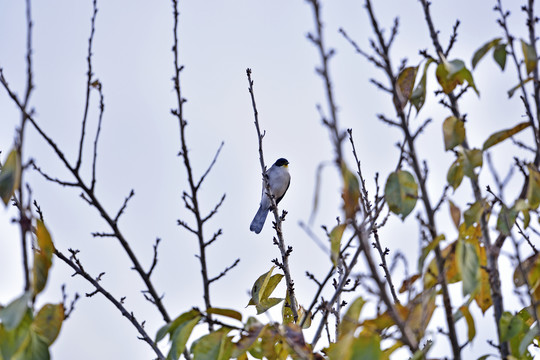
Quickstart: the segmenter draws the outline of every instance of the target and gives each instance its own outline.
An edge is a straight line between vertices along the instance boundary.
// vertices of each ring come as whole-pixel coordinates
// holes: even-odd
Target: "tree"
[[[252,112],[263,189],[273,201],[270,225],[277,256],[264,253],[264,271],[248,271],[250,294],[229,306],[212,292],[218,284],[227,284],[244,259],[254,257],[248,253],[210,252],[222,242],[228,223],[218,216],[227,204],[221,186],[216,201],[209,202],[221,181],[232,175],[236,184],[242,181],[235,169],[244,159],[222,160],[223,142],[213,146],[210,135],[221,119],[188,122],[181,43],[182,34],[178,1],[172,0],[172,116],[179,132],[177,149],[183,176],[181,195],[176,198],[185,209],[176,222],[181,230],[180,255],[194,250],[197,261],[190,273],[158,269],[165,262],[180,264],[181,256],[163,249],[160,237],[144,249],[138,242],[137,230],[121,224],[136,195],[131,189],[113,212],[109,193],[97,187],[101,158],[116,155],[103,151],[106,81],[95,74],[95,44],[99,18],[97,0],[93,0],[86,54],[85,102],[75,147],[59,143],[31,102],[35,85],[32,4],[26,1],[25,79],[22,93],[12,85],[9,72],[0,65],[0,79],[5,97],[20,115],[12,147],[2,144],[0,195],[18,229],[22,264],[23,291],[0,308],[0,359],[47,359],[52,345],[71,314],[77,314],[78,297],[62,286],[62,299],[41,304],[46,284],[61,264],[89,287],[87,298],[103,297],[121,314],[158,359],[217,359],[253,357],[275,359],[288,357],[305,359],[468,358],[532,359],[538,344],[539,259],[536,244],[540,183],[540,106],[534,1],[523,4],[524,35],[517,37],[509,12],[500,0],[493,4],[499,33],[478,41],[475,51],[458,56],[460,20],[456,20],[445,45],[430,2],[419,0],[415,12],[421,16],[430,47],[400,46],[400,18],[390,23],[378,20],[379,4],[364,0],[369,36],[344,27],[336,33],[346,48],[342,57],[358,56],[361,69],[372,76],[369,86],[386,105],[375,115],[385,127],[381,133],[361,122],[345,128],[332,73],[336,52],[328,45],[321,2],[307,0],[315,28],[306,37],[320,59],[315,71],[322,81],[324,104],[316,106],[323,128],[329,133],[329,161],[318,160],[313,206],[300,204],[304,211],[311,211],[310,221],[299,223],[307,238],[313,240],[306,252],[296,252],[302,246],[288,233],[290,214],[278,206],[264,176],[268,163],[267,117],[260,107],[263,84],[257,83],[257,69],[247,68],[246,112]],[[115,242],[121,256],[107,271],[95,268],[105,251],[95,252],[96,260],[85,256],[92,244],[82,251],[66,241],[56,241],[53,228],[70,224],[49,220],[59,209],[37,200],[45,194],[32,191],[38,182],[54,185],[54,193],[77,193],[99,219],[102,230],[92,230],[92,237],[103,246]],[[495,108],[491,91],[508,96],[508,104],[520,102],[501,127],[494,127],[490,110],[483,119],[472,107]],[[394,151],[385,159],[356,141],[358,134],[376,138],[388,148],[390,137],[398,139]],[[142,285],[143,304],[121,294],[125,288],[107,286],[106,277],[115,275],[141,281],[127,286],[136,293]],[[136,155],[131,161],[152,190],[161,186],[151,158],[144,162]],[[300,150],[314,147],[305,130],[297,135],[295,148],[273,141],[275,148]],[[195,291],[185,284],[199,271],[202,303],[185,301]],[[481,70],[489,65],[489,82],[514,72],[512,86],[489,86]],[[44,162],[28,141],[44,143],[54,156],[54,165]],[[302,285],[295,256],[307,258],[309,291]],[[480,353],[473,345],[479,326],[492,328]],[[417,226],[418,250],[411,256],[410,226]],[[238,222],[245,209],[235,206],[228,221]],[[192,154],[201,147],[211,155],[206,163]],[[396,57],[418,53],[418,61],[396,61]],[[312,251],[318,245],[324,250],[324,266]],[[164,290],[180,287],[179,297],[164,296]],[[138,312],[152,317],[150,329]],[[331,179],[331,191],[319,184]],[[199,127],[199,138],[188,132]],[[319,232],[314,223],[325,224]],[[320,212],[326,219],[315,220]],[[503,167],[511,169],[502,177]],[[219,257],[219,268],[212,262]]]

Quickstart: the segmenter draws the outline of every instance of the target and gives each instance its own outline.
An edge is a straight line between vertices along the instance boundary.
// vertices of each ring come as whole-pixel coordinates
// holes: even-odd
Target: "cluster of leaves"
[[[20,296],[12,301],[4,307],[0,305],[0,360],[49,360],[49,348],[59,334],[64,317],[64,308],[62,303],[56,304],[45,304],[35,312],[34,305],[36,298],[46,286],[49,270],[52,265],[52,258],[54,251],[54,246],[50,234],[42,220],[36,220],[34,228],[35,244],[33,253],[34,257],[31,282],[31,287]],[[17,151],[13,149],[9,154],[0,173],[0,195],[6,207],[19,185],[21,170],[21,163]]]

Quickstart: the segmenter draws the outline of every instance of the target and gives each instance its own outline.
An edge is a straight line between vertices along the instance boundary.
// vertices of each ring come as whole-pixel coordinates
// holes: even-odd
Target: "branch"
[[[252,106],[254,113],[254,122],[256,129],[258,138],[260,163],[263,176],[264,187],[271,203],[271,208],[275,219],[274,226],[278,239],[277,244],[281,254],[282,260],[281,267],[284,273],[286,280],[288,293],[290,302],[290,306],[295,323],[298,319],[297,307],[294,289],[294,284],[290,272],[288,261],[290,251],[286,249],[286,247],[282,232],[282,222],[285,215],[285,211],[282,217],[279,216],[276,200],[271,190],[266,173],[266,166],[264,161],[264,157],[262,145],[262,141],[264,134],[261,134],[259,124],[258,113],[255,100],[253,84],[251,77],[251,69],[248,68],[246,71],[249,87],[248,89],[251,97]]]
[[[158,359],[165,360],[166,358],[161,352],[157,345],[146,332],[142,326],[135,317],[132,312],[128,312],[121,302],[117,300],[106,290],[99,284],[99,277],[95,279],[84,270],[80,264],[80,262],[76,256],[76,251],[72,251],[72,255],[69,259],[62,253],[55,248],[54,254],[63,261],[75,271],[75,274],[80,275],[93,285],[96,290],[94,293],[99,292],[109,300],[132,324],[137,330],[141,336],[140,339],[148,343],[158,357]]]
[[[82,162],[82,155],[84,144],[85,133],[89,107],[92,79],[93,75],[92,70],[92,50],[93,40],[95,32],[95,22],[97,14],[97,0],[93,0],[93,12],[91,20],[91,29],[90,36],[88,42],[87,62],[88,66],[87,74],[86,91],[86,96],[84,112],[83,116],[81,133],[79,145],[79,149],[78,156],[75,168],[77,170],[79,170]]]
[[[226,275],[226,273],[236,266],[237,266],[240,261],[240,258],[237,258],[233,264],[227,267],[217,276],[209,280],[209,283],[211,283],[218,280],[222,277]]]

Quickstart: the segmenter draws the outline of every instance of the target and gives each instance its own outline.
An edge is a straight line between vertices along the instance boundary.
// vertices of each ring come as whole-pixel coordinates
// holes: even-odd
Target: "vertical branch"
[[[28,120],[27,113],[29,112],[28,107],[31,94],[34,87],[33,83],[32,60],[32,30],[33,24],[31,14],[31,0],[26,0],[26,28],[27,32],[26,47],[26,87],[24,97],[22,104],[20,128],[18,130],[18,138],[16,142],[16,147],[19,159],[23,162],[23,150],[25,126]],[[24,181],[23,182],[24,168],[20,175],[19,187],[17,190],[19,197],[18,201],[20,217],[19,221],[21,241],[21,247],[23,262],[24,290],[28,291],[30,287],[29,266],[27,239],[27,235],[31,228],[31,220],[27,214],[29,210],[25,204]]]
[[[206,309],[211,308],[210,293],[210,285],[213,280],[209,276],[207,266],[206,247],[212,243],[212,240],[205,242],[204,238],[203,227],[205,221],[214,214],[212,213],[207,217],[203,217],[200,210],[198,198],[198,192],[200,183],[206,175],[206,173],[197,182],[193,174],[191,162],[189,156],[185,132],[187,124],[183,115],[183,105],[186,101],[182,96],[180,84],[180,74],[183,68],[179,63],[178,38],[178,19],[179,15],[178,8],[178,0],[172,0],[173,5],[174,25],[173,27],[174,41],[172,50],[174,58],[174,73],[173,80],[177,101],[177,108],[171,111],[173,115],[177,117],[179,124],[179,133],[181,145],[181,150],[179,154],[183,159],[184,165],[187,172],[190,194],[184,193],[184,201],[188,209],[193,213],[196,223],[196,228],[192,231],[197,238],[199,246],[199,254],[196,255],[200,262],[203,285],[203,296]],[[213,321],[211,315],[207,314],[205,318],[208,323],[209,330],[213,331]],[[216,212],[221,202],[215,207]],[[213,166],[212,162],[209,169]],[[186,223],[185,227],[189,228]]]
[[[500,277],[498,266],[498,249],[492,245],[491,239],[488,227],[487,215],[485,211],[481,214],[480,220],[480,224],[482,236],[482,242],[486,248],[487,260],[487,268],[489,276],[491,295],[493,302],[495,323],[497,328],[497,332],[500,338],[500,319],[504,311]],[[426,0],[420,0],[433,44],[439,56],[439,62],[442,62],[441,53],[441,46],[438,37],[438,33],[435,29],[430,11],[430,3]],[[462,120],[462,116],[459,109],[456,96],[451,92],[448,96],[450,103],[450,109],[455,117]],[[476,202],[483,199],[480,186],[477,179],[471,179],[471,185]],[[501,358],[506,358],[509,354],[508,343],[505,342],[500,345]],[[535,128],[527,101],[526,108],[533,128]],[[461,145],[466,149],[470,149],[466,138]],[[508,37],[509,45],[513,48],[512,40]],[[501,22],[505,24],[505,16],[503,14]],[[511,50],[515,61],[515,52]],[[518,73],[521,80],[521,76],[518,65]],[[537,153],[535,164],[539,158]],[[498,5],[500,10],[500,0],[498,0]],[[502,241],[498,241],[502,246]],[[523,87],[521,91],[525,91]]]
[[[305,0],[312,5],[316,30],[315,35],[308,33],[308,39],[317,47],[321,61],[321,67],[316,69],[317,73],[321,76],[324,82],[328,105],[328,109],[330,113],[330,120],[323,119],[323,123],[328,127],[331,134],[332,141],[335,146],[337,167],[341,167],[340,162],[343,157],[342,148],[342,143],[345,137],[345,135],[339,132],[337,113],[337,109],[335,103],[330,76],[328,63],[330,59],[334,54],[334,50],[330,49],[328,52],[325,47],[323,35],[323,26],[320,14],[320,4],[318,0]]]
[[[88,66],[86,88],[86,96],[84,112],[81,129],[81,133],[79,145],[79,149],[78,156],[75,168],[77,171],[80,167],[82,162],[82,155],[84,144],[85,133],[89,107],[93,73],[92,72],[92,50],[93,40],[95,32],[95,22],[97,14],[97,0],[93,0],[93,14],[91,20],[91,31],[88,44],[87,62]]]
[[[263,176],[264,187],[271,202],[271,207],[275,220],[275,228],[277,236],[277,244],[280,251],[282,260],[281,264],[277,264],[282,268],[286,279],[288,297],[289,295],[290,306],[295,323],[298,321],[298,314],[293,281],[290,272],[288,261],[289,256],[292,251],[291,247],[286,248],[282,230],[282,222],[286,214],[284,210],[282,216],[279,216],[277,204],[268,182],[268,177],[266,173],[266,166],[264,161],[264,157],[262,145],[262,140],[265,134],[260,131],[258,116],[258,112],[256,106],[253,86],[253,82],[251,76],[251,69],[247,69],[246,72],[249,85],[249,91],[251,98],[252,105],[254,113],[254,121],[258,136],[259,152],[260,163]],[[276,239],[273,240],[276,244]]]
[[[384,70],[389,80],[396,110],[408,149],[410,164],[417,178],[420,188],[420,196],[425,208],[431,240],[434,241],[437,236],[437,230],[435,220],[435,212],[429,197],[426,184],[427,180],[426,175],[422,170],[415,146],[414,138],[410,133],[407,116],[403,111],[404,107],[400,98],[397,87],[397,78],[394,74],[389,54],[389,47],[391,43],[384,40],[383,34],[374,14],[370,0],[366,0],[365,3],[378,43],[376,51],[380,55]],[[444,275],[445,271],[444,261],[439,244],[434,248],[437,264],[441,288],[443,296],[443,301],[448,329],[448,337],[450,341],[454,358],[456,360],[461,359],[461,348],[459,344],[453,317],[453,310],[450,298],[447,281]]]

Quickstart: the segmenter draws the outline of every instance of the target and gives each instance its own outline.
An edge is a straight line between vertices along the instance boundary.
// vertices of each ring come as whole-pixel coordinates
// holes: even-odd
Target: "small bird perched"
[[[276,204],[278,204],[285,194],[290,184],[290,175],[288,171],[288,166],[289,162],[283,158],[279,158],[266,172],[270,189],[276,200]],[[260,206],[250,226],[250,230],[258,234],[260,233],[264,225],[268,213],[271,207],[271,201],[266,192],[264,181],[263,180],[262,198],[261,196]]]

